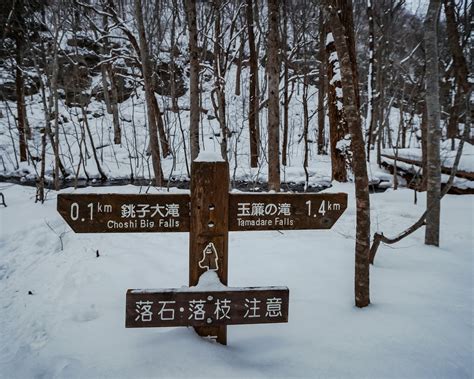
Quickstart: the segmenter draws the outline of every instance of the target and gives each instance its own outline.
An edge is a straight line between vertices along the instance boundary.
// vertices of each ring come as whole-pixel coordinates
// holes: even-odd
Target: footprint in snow
[[[75,313],[73,320],[77,322],[87,322],[92,321],[98,318],[99,314],[96,310],[94,305],[90,305],[92,306],[88,309]]]
[[[0,265],[0,280],[7,279],[8,279],[9,275],[8,276],[9,272],[8,267],[7,265]]]
[[[33,339],[30,343],[30,347],[34,350],[39,349],[46,345],[46,344],[48,340],[48,336],[45,330],[43,329],[38,329],[40,330],[36,330],[33,334]]]
[[[48,365],[46,370],[42,377],[49,378],[64,378],[79,377],[78,373],[83,367],[82,363],[77,359],[71,357],[63,356],[58,356],[52,358]]]

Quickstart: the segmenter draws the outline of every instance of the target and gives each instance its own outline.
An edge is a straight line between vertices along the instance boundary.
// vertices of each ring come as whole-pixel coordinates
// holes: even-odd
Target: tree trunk
[[[341,182],[347,182],[346,157],[345,151],[338,148],[338,142],[344,140],[345,135],[348,133],[346,120],[344,116],[342,83],[340,77],[340,63],[334,42],[332,39],[333,33],[328,33],[326,40],[326,48],[328,84],[328,98],[330,146],[332,171],[332,179]]]
[[[304,148],[304,158],[303,165],[305,172],[305,177],[306,187],[308,186],[309,178],[309,173],[308,169],[309,161],[309,143],[308,139],[309,129],[309,122],[308,99],[308,82],[306,70],[304,74],[303,87],[303,94],[302,98],[303,108],[303,126]],[[306,58],[306,51],[305,56]]]
[[[462,50],[460,43],[459,33],[457,27],[459,20],[456,20],[455,11],[455,5],[454,0],[443,0],[445,9],[446,19],[447,34],[450,50],[453,57],[454,72],[456,77],[456,82],[462,89],[463,93],[467,93],[469,89],[468,76],[468,69],[465,57]]]
[[[268,0],[268,57],[267,64],[268,90],[268,188],[271,190],[280,191],[280,173],[279,150],[280,146],[279,139],[279,124],[280,120],[279,107],[279,76],[280,72],[279,57],[279,0]]]
[[[384,45],[382,40],[376,49],[373,69],[374,71],[374,83],[372,102],[373,107],[371,121],[373,133],[372,137],[372,143],[376,142],[377,165],[381,166],[381,152],[383,141],[383,119],[384,95],[384,80],[383,76],[384,60],[383,61],[384,53]]]
[[[241,93],[241,83],[242,63],[244,55],[244,49],[245,41],[244,37],[241,37],[240,40],[239,54],[237,62],[235,82],[235,95],[240,97]]]
[[[365,151],[359,107],[357,74],[357,63],[355,59],[354,29],[352,23],[343,21],[348,18],[352,19],[352,2],[348,0],[323,0],[329,15],[331,29],[334,35],[335,43],[341,67],[341,74],[345,115],[352,138],[353,166],[355,180],[356,202],[356,235],[355,258],[355,303],[357,307],[364,307],[370,305],[369,286],[369,259],[370,237],[370,207],[368,181]]]
[[[170,88],[172,103],[172,112],[179,112],[178,99],[176,95],[176,72],[175,57],[179,52],[176,45],[176,20],[177,22],[179,8],[176,0],[172,0],[172,11],[171,34],[171,65],[169,65],[170,71],[169,73],[171,78],[170,83],[171,83]],[[163,156],[165,157],[168,155],[163,152]]]
[[[422,161],[422,180],[420,186],[420,191],[426,191],[427,185],[427,140],[428,140],[427,136],[428,132],[427,125],[427,116],[426,103],[427,102],[423,101],[423,105],[422,116],[420,127],[421,133],[421,139]]]
[[[24,82],[22,68],[23,41],[22,32],[17,30],[15,38],[16,42],[16,53],[15,57],[16,61],[16,77],[15,81],[16,85],[17,109],[17,124],[19,136],[19,149],[20,161],[27,161],[26,135],[25,134],[25,111],[24,94],[23,90],[24,86]]]
[[[453,105],[451,109],[447,130],[447,138],[455,138],[458,134],[458,120],[460,113],[460,109],[465,103],[464,98],[469,89],[467,64],[460,43],[459,33],[457,28],[458,20],[456,20],[454,0],[443,0],[446,18],[446,27],[449,47],[453,58],[454,73],[457,86]]]
[[[190,140],[191,160],[196,159],[199,154],[199,124],[200,120],[199,97],[199,54],[197,40],[197,38],[196,0],[185,0],[188,23],[190,60]]]
[[[41,201],[39,202],[44,203],[45,199],[44,186],[45,188],[45,171],[46,149],[46,130],[47,129],[43,128],[41,138],[41,156],[40,175],[37,181],[36,199],[35,202]]]
[[[114,130],[114,144],[121,145],[121,132],[119,116],[118,107],[118,98],[117,87],[115,81],[115,76],[112,65],[108,64],[107,70],[108,76],[110,80],[111,96],[111,108],[113,120]]]
[[[121,145],[121,133],[118,109],[118,97],[114,74],[112,65],[109,63],[103,63],[101,66],[103,90],[108,113],[112,115],[114,130],[114,144]],[[108,55],[110,52],[107,35],[109,34],[108,17],[104,14],[103,19],[104,34],[103,35],[103,53]],[[108,89],[107,75],[110,81],[110,93]]]
[[[324,105],[326,82],[325,68],[326,56],[326,28],[324,20],[324,14],[321,10],[319,20],[319,61],[318,88],[318,156],[326,153],[325,144],[325,103]]]
[[[258,75],[257,56],[255,44],[254,26],[253,7],[253,0],[246,0],[246,15],[248,36],[249,48],[249,55],[250,53],[249,62],[250,75],[249,84],[249,116],[250,152],[251,156],[250,163],[250,167],[258,167],[259,149],[259,135],[257,123],[258,119],[259,101],[257,93],[258,93]]]
[[[375,58],[374,54],[375,48],[375,42],[374,19],[372,4],[372,0],[367,0],[367,11],[369,30],[369,59],[368,82],[368,87],[367,91],[368,99],[368,106],[366,122],[367,128],[367,161],[370,162],[370,152],[372,144],[374,125],[376,118],[374,114],[375,79],[374,70],[374,62]]]
[[[99,173],[101,177],[101,181],[105,181],[107,180],[107,176],[106,175],[102,169],[100,162],[97,156],[97,152],[95,146],[92,134],[90,130],[87,118],[86,110],[85,109],[83,105],[82,108],[82,112],[84,125],[89,137],[90,145],[91,143],[91,148],[96,165]],[[79,167],[80,163],[79,162],[78,169],[78,173],[79,171]],[[84,141],[84,145],[86,146],[85,141],[85,139]],[[84,136],[83,136],[83,140],[86,137]],[[85,172],[86,174],[87,176],[87,172]],[[77,179],[77,174],[76,177]]]
[[[166,134],[163,121],[158,103],[155,97],[153,91],[152,93],[153,95],[151,99],[152,101],[154,116],[156,121],[158,132],[163,157],[167,157],[170,153],[170,150],[169,143],[166,137]]]
[[[439,246],[440,210],[440,199],[441,183],[440,140],[441,135],[440,120],[439,85],[437,36],[437,28],[440,8],[441,4],[440,0],[431,0],[428,9],[424,25],[424,40],[426,63],[426,82],[425,86],[426,92],[425,96],[427,112],[427,127],[428,131],[427,140],[427,210],[425,240],[425,244],[430,245]]]
[[[57,58],[57,49],[56,51],[55,62],[55,66],[53,75],[52,90],[52,99],[54,106],[54,112],[53,110],[54,118],[54,138],[53,143],[55,154],[54,177],[54,187],[57,192],[60,188],[59,177],[60,165],[59,154],[60,150],[59,135],[59,106],[58,81],[58,70],[59,70]],[[56,18],[56,28],[58,28],[57,21],[57,15]]]
[[[289,93],[288,89],[289,85],[289,77],[288,62],[289,58],[287,54],[288,38],[288,30],[287,7],[287,1],[285,0],[283,3],[283,23],[282,32],[283,30],[282,39],[282,56],[284,56],[284,81],[283,108],[284,112],[283,117],[283,132],[282,155],[282,165],[287,166],[288,144],[289,115]]]
[[[143,20],[142,5],[141,0],[134,0],[135,15],[136,19],[139,36],[140,53],[146,98],[148,122],[149,142],[151,152],[154,175],[154,181],[156,186],[161,186],[162,182],[161,160],[160,156],[158,135],[155,114],[153,110],[153,100],[154,94],[151,85],[151,76],[149,55]]]
[[[228,136],[229,134],[226,121],[226,116],[225,87],[224,70],[222,46],[223,41],[221,38],[221,0],[215,0],[213,4],[215,16],[214,23],[214,89],[213,93],[217,96],[215,103],[217,106],[217,114],[216,114],[221,130],[221,153],[222,157],[226,162],[228,159]]]
[[[43,105],[45,112],[45,131],[53,150],[55,168],[55,178],[59,176],[56,172],[60,171],[63,177],[67,177],[67,172],[60,158],[58,146],[57,147],[51,126],[51,122],[54,115],[54,120],[57,120],[55,112],[53,108],[56,102],[57,92],[57,80],[59,67],[58,64],[58,47],[59,29],[56,18],[55,16],[53,24],[54,30],[52,60],[52,67],[51,72],[46,71],[47,80],[41,80],[41,85],[43,101]],[[51,54],[51,52],[46,49],[42,42],[42,48],[41,50],[43,65],[47,64],[46,53]],[[46,104],[46,84],[48,84],[49,92],[48,102]],[[55,179],[55,184],[59,185]]]

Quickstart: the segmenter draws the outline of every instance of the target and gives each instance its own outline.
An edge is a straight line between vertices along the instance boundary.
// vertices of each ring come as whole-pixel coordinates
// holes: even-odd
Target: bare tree
[[[268,56],[266,70],[267,68],[268,86],[268,185],[270,190],[280,191],[280,186],[279,131],[279,124],[280,120],[279,107],[279,81],[280,77],[279,50],[279,0],[268,0]]]
[[[341,182],[347,182],[347,171],[346,164],[348,160],[348,150],[345,145],[344,140],[348,132],[347,122],[344,113],[340,61],[334,40],[332,29],[328,33],[326,39],[327,74],[328,82],[328,103],[330,152],[331,156],[332,179]]]
[[[441,2],[440,0],[430,0],[425,22],[424,42],[426,61],[426,94],[425,94],[427,114],[427,194],[427,211],[425,237],[425,244],[439,246],[440,208],[441,174],[440,149],[440,140],[441,136],[440,121],[439,84],[438,57],[438,47],[437,28]]]
[[[355,303],[357,307],[364,307],[370,305],[369,286],[369,275],[370,221],[370,207],[367,170],[364,144],[359,106],[357,72],[357,64],[355,54],[354,30],[352,19],[352,0],[324,0],[324,5],[329,17],[330,26],[333,33],[340,64],[344,106],[344,110],[347,122],[352,139],[353,167],[355,178],[356,204],[356,235],[355,258]]]
[[[101,65],[102,83],[105,103],[106,103],[107,112],[112,115],[114,130],[114,144],[121,144],[121,132],[118,109],[118,100],[117,87],[116,87],[114,71],[110,62],[103,62]],[[103,41],[102,54],[110,54],[111,50],[110,50],[108,41],[109,27],[107,13],[103,17],[103,28],[104,32],[102,38]],[[109,92],[107,76],[110,82],[110,90]]]
[[[143,20],[142,5],[141,0],[134,0],[135,15],[139,37],[139,41],[141,61],[144,83],[147,108],[148,124],[149,137],[150,139],[149,144],[151,152],[154,175],[155,185],[161,186],[162,182],[162,178],[161,161],[157,128],[155,113],[153,109],[153,101],[154,93],[152,89],[151,83],[150,60],[148,50],[147,42]]]
[[[19,140],[19,151],[20,161],[27,161],[26,125],[24,93],[23,59],[25,47],[25,18],[24,20],[25,5],[23,0],[17,0],[12,3],[12,8],[10,12],[11,17],[9,25],[6,25],[6,29],[11,30],[15,44],[15,84],[16,92],[17,114],[17,124]]]
[[[185,0],[188,24],[189,36],[190,68],[190,140],[191,160],[196,159],[199,154],[199,126],[200,118],[199,95],[199,53],[197,41],[198,40],[196,10],[196,0]]]
[[[326,144],[325,138],[325,117],[326,109],[325,105],[326,83],[327,78],[325,74],[326,68],[326,31],[326,25],[324,19],[324,12],[320,11],[319,22],[319,51],[318,55],[319,59],[318,94],[318,147],[317,151],[319,155],[324,154],[326,150],[325,148]]]
[[[258,167],[260,136],[258,124],[259,101],[258,96],[258,70],[257,53],[255,43],[253,1],[251,0],[246,0],[246,15],[249,50],[249,64],[250,72],[249,95],[249,123],[250,145],[250,152],[251,156],[250,165],[252,167]]]
[[[373,242],[370,251],[370,263],[374,264],[375,257],[381,242],[387,244],[394,244],[400,241],[410,235],[423,226],[426,225],[426,218],[429,211],[426,210],[416,222],[393,238],[386,237],[383,233],[377,232],[374,235]],[[446,184],[440,194],[440,200],[448,193],[452,186],[457,172],[462,154],[465,140],[467,142],[470,132],[470,114],[466,113],[466,122],[463,134],[460,139],[455,157],[449,178]],[[466,105],[469,109],[469,97],[466,100]]]
[[[374,99],[376,95],[375,80],[374,64],[375,58],[375,34],[374,27],[375,23],[372,5],[372,0],[367,0],[367,13],[369,28],[369,57],[368,80],[368,87],[367,91],[368,101],[367,100],[368,105],[366,121],[367,127],[367,161],[370,161],[370,151],[372,143],[374,125],[376,121],[376,118],[374,114],[375,109],[374,104]]]
[[[226,115],[225,84],[225,67],[223,45],[223,37],[221,27],[221,15],[223,6],[220,0],[216,0],[213,2],[214,12],[214,88],[211,94],[216,116],[220,126],[221,132],[221,154],[224,160],[228,161],[228,143],[229,131],[227,126]]]
[[[465,57],[462,51],[462,47],[460,43],[460,38],[457,26],[459,22],[456,17],[454,0],[443,0],[444,8],[446,17],[447,35],[449,48],[451,52],[453,60],[453,68],[456,85],[456,91],[453,105],[451,108],[447,131],[447,138],[455,138],[458,134],[458,119],[462,105],[466,103],[464,99],[469,89],[468,76],[468,70]]]
[[[282,38],[282,54],[284,61],[284,72],[283,76],[284,80],[283,97],[283,131],[282,154],[282,165],[285,166],[287,165],[288,152],[288,144],[289,122],[289,106],[291,98],[289,94],[289,58],[287,53],[288,39],[288,1],[284,0],[282,6],[283,13]]]

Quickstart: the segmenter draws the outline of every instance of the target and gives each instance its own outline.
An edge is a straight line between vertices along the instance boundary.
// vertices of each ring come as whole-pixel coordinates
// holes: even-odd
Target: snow
[[[290,290],[290,315],[288,324],[256,325],[228,327],[229,346],[224,347],[197,337],[191,328],[135,329],[124,329],[125,294],[128,288],[196,290],[213,290],[223,287],[211,271],[202,276],[198,286],[188,288],[188,233],[124,234],[74,234],[56,211],[56,192],[48,191],[46,204],[34,204],[35,189],[0,183],[0,191],[6,195],[7,208],[0,207],[0,377],[120,378],[147,377],[472,377],[472,305],[473,197],[447,196],[443,199],[441,249],[424,246],[422,229],[393,247],[381,246],[371,273],[371,307],[361,310],[353,307],[355,216],[353,185],[335,185],[329,192],[349,192],[349,208],[331,230],[246,233],[229,233],[229,285],[226,289],[253,286],[288,286]],[[149,178],[153,171],[147,148],[146,104],[142,88],[138,88],[131,97],[119,105],[123,144],[114,146],[112,120],[103,103],[93,99],[87,110],[87,118],[103,170],[109,178]],[[249,167],[249,137],[246,115],[249,69],[242,70],[242,96],[235,96],[235,64],[226,73],[226,117],[230,130],[228,157],[232,179],[254,183],[256,188],[267,179],[266,147],[266,109],[260,112],[262,155],[258,169]],[[418,194],[418,205],[412,205],[413,192],[405,189],[372,195],[372,229],[392,236],[411,224],[424,212],[425,194]],[[86,137],[82,151],[88,150],[84,166],[79,163],[81,131],[84,126],[79,108],[69,108],[60,99],[59,114],[66,118],[59,131],[62,161],[71,175],[79,168],[79,178],[100,178]],[[164,121],[173,154],[162,161],[165,178],[188,180],[184,146],[189,140],[189,92],[178,99],[180,114],[164,111]],[[35,161],[16,164],[18,133],[15,124],[16,103],[4,102],[0,107],[1,174],[34,180],[40,169]],[[303,120],[301,78],[290,103],[290,117],[288,166],[281,166],[283,182],[304,182],[302,130]],[[200,120],[200,161],[221,161],[219,122],[213,116],[211,96],[213,81],[203,81],[202,108],[210,112]],[[26,112],[34,134],[28,142],[30,154],[39,157],[44,116],[40,95],[26,97]],[[317,156],[310,144],[308,186],[331,185],[330,155]],[[174,188],[110,187],[65,190],[61,193],[136,193],[189,192]],[[394,177],[376,166],[374,150],[368,174],[371,184],[384,180],[389,187]],[[395,141],[399,122],[399,109],[391,108],[388,120]],[[54,157],[49,143],[46,152],[46,179],[52,181]],[[407,146],[420,147],[415,137],[420,120],[415,114],[413,134],[407,133]],[[466,149],[460,167],[472,167],[473,151]],[[333,82],[341,80],[336,51],[329,57],[336,65]],[[165,96],[156,96],[161,109],[170,109],[171,100]],[[265,70],[260,66],[260,87],[265,89]],[[308,98],[316,98],[318,88],[310,84]],[[342,109],[342,90],[337,89],[337,108]],[[309,115],[317,111],[317,102],[309,101]],[[316,125],[311,123],[309,134],[315,137]],[[168,62],[170,54],[161,52],[160,58]],[[203,63],[203,77],[212,67]],[[187,47],[186,32],[180,45]],[[332,34],[328,34],[326,43],[334,42]],[[94,75],[92,88],[101,78]],[[185,85],[189,88],[188,77],[184,75]],[[167,35],[162,43],[170,43]]]
[[[474,189],[474,181],[467,179],[463,178],[455,177],[453,181],[453,186],[460,189]],[[422,170],[419,166],[408,163],[397,161],[397,167],[411,173],[416,174],[422,174]],[[388,164],[393,166],[395,163],[393,159],[382,157],[382,161]],[[450,175],[445,174],[441,174],[441,183],[447,183]]]
[[[146,104],[143,89],[139,86],[131,97],[119,104],[120,124],[122,131],[122,142],[119,146],[114,144],[112,115],[108,114],[104,103],[93,98],[86,110],[88,122],[102,169],[109,179],[127,180],[153,177],[152,159],[148,151],[149,139],[146,117]],[[226,88],[226,118],[231,134],[228,138],[228,157],[232,180],[255,182],[266,181],[268,168],[266,159],[267,145],[267,113],[265,107],[259,114],[261,145],[261,158],[257,169],[250,168],[250,137],[248,127],[248,89],[250,72],[247,68],[242,71],[241,96],[235,96],[236,65],[231,65],[225,76]],[[189,91],[177,100],[181,113],[166,110],[171,108],[171,98],[155,95],[160,109],[164,110],[163,119],[171,150],[171,155],[161,160],[164,177],[171,180],[189,180],[188,168],[190,160],[189,131],[190,114],[189,110],[190,96]],[[59,113],[68,120],[60,125],[59,141],[62,161],[72,180],[79,167],[79,179],[85,179],[87,173],[91,180],[100,178],[88,135],[81,146],[81,135],[84,124],[81,108],[69,107],[60,98]],[[0,106],[0,144],[0,175],[33,180],[40,174],[40,163],[35,161],[18,163],[18,131],[15,126],[16,102],[2,102]],[[300,139],[304,117],[301,86],[303,81],[302,77],[296,80],[295,92],[290,105],[290,122],[288,151],[289,171],[303,171],[304,145]],[[207,116],[203,112],[200,124],[200,148],[202,152],[216,152],[220,159],[221,128],[214,114],[214,109],[210,95],[214,86],[214,81],[203,81],[202,108],[207,111]],[[28,141],[29,152],[35,157],[41,156],[41,131],[44,126],[44,113],[40,94],[25,98],[28,120],[33,132],[32,139]],[[330,176],[330,167],[315,154],[311,153],[309,157],[309,169],[314,173],[323,171],[324,177]],[[49,142],[46,148],[45,178],[47,183],[52,183],[54,175],[54,155]],[[308,99],[316,99],[317,87],[311,84],[308,89]],[[308,101],[308,112],[313,115],[317,110],[317,101]],[[260,67],[259,77],[261,89],[265,84],[265,69]],[[307,183],[313,186],[324,184],[316,181],[314,174]],[[312,137],[316,135],[316,124],[311,124],[309,132]],[[80,149],[84,154],[85,164],[79,164]],[[184,74],[185,87],[189,88],[189,78]],[[93,76],[93,82],[100,82],[100,75]],[[305,178],[304,172],[298,179]],[[0,75],[6,72],[0,69]],[[186,157],[183,151],[186,145]]]
[[[336,82],[341,81],[341,74],[339,69],[336,69],[332,78],[330,82],[331,85],[334,85]],[[338,97],[342,97],[342,93],[339,93],[337,95]],[[337,87],[336,90],[336,92],[338,88],[339,90],[339,87]],[[341,91],[342,92],[342,88]]]
[[[219,152],[213,151],[200,151],[198,157],[193,161],[198,162],[215,162],[224,161],[221,154]]]
[[[474,172],[474,146],[469,143],[465,143],[463,147],[463,152],[458,167],[458,171]],[[450,168],[453,164],[457,153],[458,140],[456,140],[455,150],[451,150],[451,141],[447,140],[442,143],[440,157],[442,166]],[[398,156],[401,158],[405,158],[421,162],[422,157],[421,153],[421,149],[413,148],[407,148],[403,149],[398,149]],[[387,149],[382,151],[382,154],[395,155],[394,149]]]
[[[229,287],[222,284],[216,272],[211,270],[203,273],[199,278],[198,285],[189,287],[187,286],[183,286],[179,288],[167,288],[145,289],[135,289],[130,292],[136,294],[140,293],[142,294],[160,292],[160,293],[167,292],[197,292],[232,291],[242,291],[251,289],[256,287]],[[286,290],[286,287],[276,286],[266,286],[262,287],[258,287],[259,290]]]
[[[334,62],[338,62],[338,58],[337,53],[338,52],[334,51],[329,55],[328,61],[332,63]]]
[[[474,146],[466,142],[463,147],[463,152],[458,167],[458,171],[474,172]],[[442,167],[451,168],[454,162],[457,152],[458,141],[456,139],[455,150],[451,150],[451,141],[444,141],[441,146],[441,152],[440,154]],[[398,157],[421,162],[422,158],[420,149],[414,148],[406,148],[404,149],[398,149]],[[474,181],[463,178],[455,177],[453,183],[454,186],[460,189],[474,189]],[[421,167],[417,165],[413,165],[405,162],[397,161],[397,166],[402,169],[412,173],[422,173]],[[395,156],[395,149],[384,149],[381,154],[386,154],[391,156]],[[441,174],[441,183],[447,183],[449,179],[449,175],[445,174]],[[382,157],[382,161],[392,165],[394,164],[394,160],[386,157]]]
[[[162,328],[124,329],[125,293],[128,288],[178,288],[188,282],[188,233],[120,234],[74,234],[56,212],[56,192],[50,191],[44,205],[34,203],[35,189],[2,183],[0,190],[5,195],[8,208],[0,207],[0,242],[2,259],[0,265],[0,376],[8,378],[63,378],[200,377],[271,378],[275,377],[468,378],[473,376],[473,227],[474,204],[472,196],[446,195],[442,202],[441,248],[424,246],[424,231],[420,229],[396,245],[380,247],[371,274],[371,306],[361,310],[353,306],[355,207],[353,184],[337,184],[327,192],[348,192],[348,209],[331,230],[268,232],[234,232],[229,234],[229,287],[286,285],[290,290],[289,323],[233,326],[228,328],[228,347],[197,337],[192,328]],[[413,191],[401,189],[371,195],[372,229],[393,236],[408,226],[424,212],[426,197],[418,193],[418,203],[413,205]],[[134,193],[145,192],[140,186],[85,188],[77,192],[107,192]],[[199,286],[215,288],[217,279],[208,273]]]
[[[347,135],[343,138],[345,139],[339,140],[336,144],[336,148],[340,151],[347,151],[350,149],[351,143],[350,135]]]
[[[199,278],[198,285],[189,287],[187,286],[183,286],[179,288],[170,288],[148,289],[136,289],[131,292],[133,293],[142,293],[165,292],[174,292],[178,291],[183,292],[208,291],[214,291],[225,290],[229,289],[225,285],[221,283],[215,271],[207,271],[202,274]]]
[[[202,291],[211,291],[222,290],[226,288],[226,286],[222,284],[216,272],[214,271],[209,271],[205,272],[200,276],[198,281],[198,285],[196,286],[191,287],[191,288]]]
[[[331,32],[327,34],[326,39],[326,46],[327,46],[332,43],[334,42],[334,38],[332,33]]]

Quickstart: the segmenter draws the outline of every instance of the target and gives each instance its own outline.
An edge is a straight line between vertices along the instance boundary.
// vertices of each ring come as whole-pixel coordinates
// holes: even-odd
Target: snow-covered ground
[[[228,328],[228,346],[223,346],[197,337],[191,328],[168,328],[125,329],[125,293],[128,288],[178,287],[188,283],[188,233],[124,234],[74,234],[56,211],[56,193],[50,192],[44,205],[34,204],[34,189],[1,183],[8,207],[0,207],[0,378],[47,378],[240,377],[277,377],[468,378],[473,376],[473,225],[474,201],[472,196],[445,196],[442,205],[441,248],[426,247],[422,229],[396,245],[381,246],[371,271],[371,307],[356,309],[353,302],[355,212],[353,184],[336,185],[329,192],[343,191],[349,193],[349,208],[331,230],[231,233],[229,244],[229,286],[284,285],[290,288],[289,322],[285,324],[234,326]],[[403,189],[371,195],[373,229],[394,235],[413,222],[424,211],[424,194],[418,194],[418,205],[413,205],[413,191]],[[141,188],[127,186],[85,189],[76,192],[114,192],[137,193]]]

